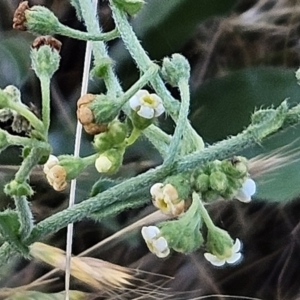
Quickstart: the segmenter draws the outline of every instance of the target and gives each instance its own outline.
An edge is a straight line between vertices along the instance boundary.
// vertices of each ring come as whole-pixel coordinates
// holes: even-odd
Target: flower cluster
[[[60,165],[59,166],[59,161],[57,157],[53,155],[50,155],[48,160],[45,164],[43,170],[50,185],[57,191],[61,191],[65,189],[67,185],[67,180],[66,182],[67,174],[65,168]]]

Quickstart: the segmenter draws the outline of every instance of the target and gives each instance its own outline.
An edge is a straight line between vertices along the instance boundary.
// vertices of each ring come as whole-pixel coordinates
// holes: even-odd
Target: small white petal
[[[154,109],[150,107],[144,106],[140,106],[142,107],[138,110],[137,114],[142,117],[146,119],[152,119],[154,116]]]
[[[146,96],[149,96],[149,92],[146,90],[142,90],[144,89],[140,90],[134,95],[140,99]],[[141,104],[141,99],[140,102]]]
[[[248,178],[244,183],[242,187],[242,189],[245,194],[250,196],[250,197],[255,194],[256,190],[256,185],[255,181],[250,178]]]
[[[163,105],[161,104],[159,104],[155,109],[155,117],[157,117],[164,113],[165,109]]]
[[[157,197],[161,195],[162,195],[162,189],[164,185],[162,184],[164,183],[157,183],[153,185],[150,189],[150,193],[152,197]]]
[[[233,253],[232,256],[227,259],[226,260],[227,263],[231,264],[236,263],[241,260],[242,256],[243,255],[239,252],[237,253]]]
[[[112,166],[112,162],[111,161],[108,157],[104,155],[100,155],[96,160],[95,163],[95,167],[99,173],[105,173],[109,171]]]
[[[130,98],[129,102],[129,106],[132,108],[130,109],[137,110],[141,105],[140,97],[139,99],[135,94],[132,98]]]
[[[163,237],[159,237],[158,239],[153,241],[153,245],[155,248],[157,252],[165,252],[168,248],[168,244],[165,238]]]
[[[160,232],[159,228],[155,226],[147,226],[149,227],[144,226],[141,231],[142,235],[144,239],[144,240],[148,241],[154,239]]]
[[[241,247],[241,243],[239,239],[237,238],[232,248],[232,252],[235,253],[240,251]]]
[[[220,259],[214,255],[210,253],[204,253],[204,255],[205,259],[215,266],[223,266],[225,263],[225,259]]]

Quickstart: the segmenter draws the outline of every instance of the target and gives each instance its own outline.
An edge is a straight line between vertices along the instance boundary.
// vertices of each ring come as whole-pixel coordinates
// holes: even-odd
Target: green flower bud
[[[142,0],[113,0],[113,2],[117,5],[119,9],[123,10],[130,15],[133,15],[137,13],[143,6],[145,2]]]
[[[9,196],[32,196],[34,192],[33,191],[29,184],[26,182],[21,183],[16,181],[17,180],[12,180],[12,181],[5,185],[4,190],[5,194]]]
[[[163,63],[161,73],[164,79],[174,87],[178,86],[179,81],[182,79],[188,81],[190,76],[190,66],[186,58],[180,54],[174,53],[171,58],[165,58],[163,59]]]
[[[118,120],[113,120],[108,126],[108,131],[107,133],[110,137],[114,145],[116,145],[124,142],[124,141],[127,136],[127,128],[126,124],[123,123]]]
[[[233,159],[222,161],[221,166],[222,171],[228,176],[239,179],[242,178],[244,178],[247,174],[248,172],[247,159],[243,157],[239,156],[235,157],[231,158]]]
[[[112,174],[118,171],[122,164],[124,152],[124,150],[116,149],[110,149],[101,154],[96,160],[95,162],[95,166],[98,172],[101,173]]]
[[[47,45],[43,45],[37,49],[32,48],[31,53],[31,57],[32,67],[34,70],[37,76],[40,78],[44,76],[51,78],[54,73],[59,68],[60,56],[57,50],[53,49],[51,46]]]
[[[222,193],[226,191],[228,185],[228,181],[226,176],[223,172],[219,171],[214,171],[216,172],[212,172],[209,177],[209,181],[211,189],[216,191],[222,194]]]
[[[109,123],[115,119],[119,114],[121,109],[120,110],[120,105],[113,99],[109,99],[106,95],[100,94],[102,95],[97,95],[94,100],[89,106],[90,110],[91,109],[95,119],[96,123],[101,124],[105,124]]]
[[[113,147],[113,143],[111,140],[111,138],[108,132],[104,132],[94,136],[93,146],[97,153],[102,153],[112,148]]]
[[[25,11],[26,21],[26,25],[29,31],[37,35],[51,35],[56,34],[60,26],[60,23],[57,17],[47,8],[43,6],[36,5]]]
[[[206,174],[202,173],[196,177],[196,178],[194,182],[194,186],[196,191],[201,193],[205,192],[209,189],[210,185],[210,176]]]

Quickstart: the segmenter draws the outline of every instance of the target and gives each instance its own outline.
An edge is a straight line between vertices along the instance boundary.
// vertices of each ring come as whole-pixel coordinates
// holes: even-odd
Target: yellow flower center
[[[145,95],[142,99],[144,105],[146,105],[153,108],[157,106],[156,100],[150,95]]]

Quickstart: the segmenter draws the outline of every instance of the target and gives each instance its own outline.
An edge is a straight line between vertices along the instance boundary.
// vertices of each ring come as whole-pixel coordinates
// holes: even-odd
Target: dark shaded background
[[[299,65],[300,3],[295,0],[227,1],[209,0],[149,0],[141,12],[131,20],[134,28],[144,47],[151,57],[159,62],[165,56],[179,51],[189,59],[192,70],[190,85],[192,98],[190,118],[193,125],[208,144],[238,133],[249,124],[251,113],[257,108],[275,106],[288,97],[291,105],[299,102],[299,89],[294,74]],[[190,255],[175,254],[164,260],[159,260],[148,252],[138,233],[123,238],[98,250],[95,256],[126,266],[130,266],[170,275],[176,277],[167,285],[179,293],[169,299],[191,299],[196,296],[217,294],[238,295],[265,299],[298,299],[300,278],[299,239],[298,225],[300,212],[298,199],[293,200],[300,192],[300,173],[296,155],[292,164],[272,174],[258,178],[258,192],[254,201],[250,204],[219,202],[212,206],[211,211],[217,224],[228,230],[232,237],[238,237],[243,241],[244,261],[239,265],[222,269],[215,268],[203,259],[202,249]],[[72,153],[74,141],[75,123],[75,105],[79,96],[85,47],[85,43],[58,36],[63,44],[61,65],[52,82],[52,121],[50,138],[55,154]],[[34,37],[28,33],[12,30],[12,15],[19,1],[2,1],[0,3],[0,89],[11,83],[21,89],[24,102],[40,106],[40,90],[38,82],[30,68],[29,52],[30,44]],[[78,253],[122,227],[140,218],[150,208],[142,208],[122,213],[114,219],[97,224],[87,220],[76,225],[74,245],[74,254]],[[37,222],[67,206],[67,196],[62,193],[56,193],[45,183],[39,169],[32,175],[32,183],[37,192],[31,201]],[[125,160],[126,167],[117,175],[123,177],[133,176],[160,162],[160,157],[142,138],[127,154]],[[0,270],[1,286],[16,286],[29,283],[46,270],[37,263],[20,261]],[[109,50],[124,89],[128,88],[139,74],[120,41],[109,42]],[[244,153],[250,158],[262,152],[266,153],[290,143],[289,149],[297,153],[299,132],[299,125],[278,134]],[[84,30],[84,26],[76,18],[74,11],[67,1],[29,1],[30,5],[40,4],[49,7],[65,25]],[[3,185],[13,174],[18,155],[18,148],[3,154],[0,159],[0,180]],[[78,202],[86,198],[92,185],[99,178],[92,169],[82,176],[77,198]],[[106,32],[114,27],[107,1],[99,1],[100,20]],[[49,237],[50,243],[63,247],[65,234],[63,230],[54,236]],[[83,136],[82,155],[91,153],[90,138]],[[173,131],[173,123],[163,117],[159,122],[168,133]],[[90,92],[100,92],[103,88],[100,81],[90,81]],[[59,291],[62,287],[62,283],[47,286],[47,291]],[[1,193],[1,208],[11,204]],[[225,299],[217,296],[208,299]],[[132,295],[122,299],[133,299]],[[170,90],[176,96],[177,90]]]

